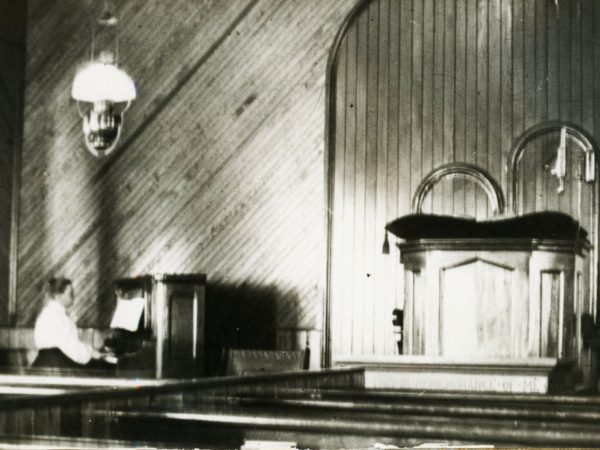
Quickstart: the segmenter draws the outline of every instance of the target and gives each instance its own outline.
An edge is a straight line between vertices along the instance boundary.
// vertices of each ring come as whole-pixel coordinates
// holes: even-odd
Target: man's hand
[[[97,360],[101,360],[107,363],[111,364],[115,364],[118,362],[118,358],[111,353],[104,352],[93,349],[92,352],[92,358]]]

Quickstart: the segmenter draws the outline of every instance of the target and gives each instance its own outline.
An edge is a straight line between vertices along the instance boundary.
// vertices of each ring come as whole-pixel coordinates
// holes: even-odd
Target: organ
[[[116,314],[129,314],[129,317],[113,317],[113,325],[121,325],[111,329],[105,340],[106,349],[118,356],[117,375],[149,376],[157,378],[201,376],[204,370],[204,343],[206,291],[206,274],[162,274],[120,279],[115,282],[115,294],[117,302]],[[137,322],[135,326],[129,329],[122,328],[127,320]],[[138,314],[131,302],[141,302],[141,309]]]

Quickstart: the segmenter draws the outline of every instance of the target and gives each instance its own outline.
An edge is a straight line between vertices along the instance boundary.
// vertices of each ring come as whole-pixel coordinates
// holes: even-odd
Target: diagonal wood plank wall
[[[529,127],[550,120],[562,120],[579,126],[600,141],[600,2],[589,0],[364,0],[363,7],[349,26],[337,52],[337,63],[332,71],[333,103],[329,141],[332,160],[331,225],[331,291],[330,295],[331,351],[335,355],[379,355],[396,353],[392,309],[403,305],[403,277],[394,245],[390,256],[381,255],[385,223],[411,212],[411,201],[418,183],[433,169],[450,161],[476,164],[489,172],[507,193],[508,174],[505,167],[513,142]],[[523,183],[520,213],[546,209],[564,211],[579,219],[587,231],[594,232],[593,187],[583,184],[580,196],[576,179],[577,161],[572,161],[564,195],[556,195],[556,181],[543,167],[557,148],[557,134],[532,144],[522,162]],[[488,213],[485,196],[463,181],[439,184],[427,198],[425,212],[485,217]]]
[[[31,324],[41,304],[44,279],[57,274],[73,278],[78,296],[74,313],[82,325],[107,326],[114,304],[109,291],[113,278],[155,272],[206,272],[212,284],[267,294],[274,299],[277,326],[319,329],[321,324],[325,243],[323,154],[325,71],[329,49],[340,24],[356,0],[325,1],[257,0],[119,0],[112,2],[120,22],[120,63],[137,81],[139,96],[125,117],[124,130],[119,150],[107,160],[96,160],[84,149],[79,118],[69,90],[77,65],[85,61],[90,49],[90,21],[99,13],[103,2],[72,0],[28,0],[27,80],[19,225],[18,290],[18,323]]]

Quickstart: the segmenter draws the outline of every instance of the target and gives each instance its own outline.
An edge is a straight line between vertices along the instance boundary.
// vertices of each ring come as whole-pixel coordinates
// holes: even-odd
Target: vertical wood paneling
[[[533,0],[525,2],[516,0],[372,0],[351,25],[339,55],[349,55],[337,70],[343,70],[347,92],[336,104],[348,112],[349,97],[355,100],[354,110],[334,126],[345,130],[345,140],[330,150],[348,171],[334,180],[334,190],[339,187],[344,193],[335,195],[343,204],[333,203],[334,235],[339,232],[338,251],[332,252],[333,275],[338,278],[330,299],[332,305],[351,305],[332,324],[354,341],[351,347],[333,343],[340,353],[386,354],[393,352],[393,337],[383,324],[389,319],[391,305],[379,298],[394,298],[401,305],[403,282],[395,248],[389,257],[379,254],[384,222],[411,212],[410,201],[418,184],[431,169],[452,161],[476,164],[489,172],[507,193],[508,174],[505,166],[514,141],[529,127],[548,120],[562,120],[576,124],[595,137],[600,135],[600,33],[597,25],[600,9],[593,0]],[[528,145],[519,168],[519,213],[549,209],[570,213],[594,234],[592,211],[595,200],[593,186],[577,182],[577,172],[580,168],[580,152],[570,143],[566,192],[557,195],[557,181],[543,165],[551,162],[558,144],[558,132],[535,140]],[[471,183],[458,180],[440,183],[427,197],[423,209],[428,212],[486,217],[490,212],[485,195]],[[396,265],[395,272],[384,262],[391,259]],[[380,164],[388,165],[385,182]],[[387,309],[383,314],[378,308],[382,305]],[[385,13],[390,21],[382,20]]]
[[[467,124],[467,51],[467,2],[455,1],[456,15],[456,20],[454,70],[455,78],[454,113],[454,139],[455,159],[467,162],[469,159],[466,136]],[[469,215],[469,210],[466,199],[468,183],[460,179],[454,180],[454,194],[453,203],[457,214],[464,215]]]
[[[391,1],[390,6],[390,23],[389,34],[398,36],[397,40],[389,40],[390,52],[389,93],[390,97],[388,127],[389,138],[388,143],[388,163],[387,181],[388,179],[386,222],[393,220],[408,201],[406,194],[399,184],[401,180],[405,180],[408,167],[403,161],[407,156],[407,152],[399,152],[401,139],[406,139],[406,133],[399,137],[401,121],[406,121],[406,115],[400,116],[400,112],[405,103],[400,100],[401,86],[400,68],[405,68],[405,64],[401,64],[402,57],[401,12],[401,2]],[[386,270],[384,276],[388,284],[384,296],[393,307],[402,305],[403,299],[402,283],[403,277],[398,262],[397,250],[391,241],[391,256],[385,260]],[[383,338],[386,346],[384,350],[386,354],[398,352],[395,343],[390,343],[385,334]],[[389,307],[382,311],[383,316],[389,321]]]
[[[412,142],[413,138],[412,127],[412,111],[413,107],[411,95],[413,88],[413,64],[404,63],[412,60],[413,25],[412,0],[400,1],[400,26],[398,30],[400,34],[399,83],[399,112],[398,123],[399,145],[398,149],[399,157],[398,200],[398,216],[411,209],[411,196],[414,187],[418,185],[420,178],[420,164],[413,164],[412,155]]]
[[[581,125],[586,130],[595,130],[594,125],[594,105],[598,104],[594,99],[594,81],[596,77],[594,73],[594,56],[595,40],[590,38],[594,33],[594,29],[593,2],[584,2],[582,5],[582,27],[581,31],[582,43],[582,110]],[[577,193],[577,198],[580,205],[572,209],[572,215],[580,220],[584,227],[588,230],[592,230],[594,226],[592,218],[588,215],[580,214],[585,211],[590,211],[594,202],[593,197],[594,193],[592,189],[583,188],[581,193]],[[592,262],[589,266],[594,266]],[[589,238],[593,238],[592,234]]]
[[[475,119],[477,124],[476,133],[477,136],[476,147],[477,156],[476,161],[480,167],[487,167],[489,158],[488,143],[488,135],[493,124],[489,124],[488,113],[488,107],[489,95],[488,86],[489,76],[488,72],[489,68],[489,64],[488,7],[490,2],[486,0],[478,0],[477,5],[477,20],[476,24],[477,34],[477,77],[475,81],[477,88],[477,110]],[[476,215],[478,218],[487,216],[487,203],[480,196],[476,196]]]
[[[420,98],[422,121],[420,125],[421,141],[421,167],[422,173],[429,173],[433,167],[434,161],[433,135],[434,105],[434,52],[429,50],[435,48],[434,23],[434,2],[424,0],[423,4],[422,23],[421,27],[422,39],[420,42],[421,64],[422,92]],[[426,208],[431,208],[432,203],[430,197],[425,204]]]
[[[424,2],[419,0],[413,0],[411,24],[412,29],[411,50],[412,62],[411,66],[412,72],[411,84],[409,89],[410,93],[411,109],[411,150],[410,171],[411,175],[410,182],[411,192],[414,192],[424,174],[423,171],[423,154],[421,150],[423,134],[423,42],[423,12]]]
[[[535,14],[536,6],[536,2],[523,2],[523,14],[524,18],[523,33],[523,84],[524,94],[523,99],[524,107],[523,124],[521,129],[527,129],[537,123],[535,115],[536,111],[535,104],[536,92],[536,41],[535,37],[536,27],[536,19]],[[540,173],[536,169],[540,164],[538,151],[532,153],[533,157],[526,160],[523,165],[523,175],[528,174],[533,174],[530,176],[522,176],[525,184],[524,193],[532,189],[536,195],[530,196],[525,196],[523,201],[524,211],[531,211],[535,210],[536,202],[539,198],[536,191],[537,183],[534,182]]]
[[[562,280],[560,272],[542,272],[540,283],[540,313],[542,326],[540,330],[540,356],[557,357],[559,349],[559,313],[558,306],[561,302]]]
[[[502,30],[501,0],[490,0],[488,3],[488,11],[487,24],[488,34],[487,38],[488,56],[487,66],[488,74],[488,91],[487,95],[488,99],[487,113],[488,121],[488,139],[485,151],[483,147],[478,147],[478,151],[482,151],[488,154],[487,170],[500,182],[502,170],[502,153],[499,149],[501,144],[502,118],[501,114],[502,98],[501,84],[502,80]],[[491,212],[488,207],[487,212]]]
[[[420,169],[412,165],[412,103],[411,99],[412,85],[412,65],[403,62],[412,60],[413,22],[413,6],[411,0],[399,2],[400,15],[399,38],[400,44],[399,73],[399,89],[398,93],[399,103],[399,115],[398,122],[399,146],[397,150],[399,154],[399,176],[397,180],[398,191],[397,200],[398,204],[397,217],[405,211],[410,211],[412,190],[405,187],[413,185],[413,178],[418,178],[419,173],[413,177],[413,171],[420,171]],[[403,305],[403,283],[398,283],[396,290],[396,305]],[[395,264],[396,270],[395,279],[399,281],[403,280],[402,270],[399,264]],[[399,253],[395,251],[391,254],[396,256],[395,262],[399,261]]]
[[[477,24],[477,1],[471,0],[466,2],[466,21],[467,25],[466,36],[466,52],[467,56],[466,81],[466,116],[471,121],[476,120],[477,113],[478,86],[476,81],[477,77],[478,49],[477,33],[478,29]],[[478,151],[477,140],[477,127],[473,126],[468,126],[466,130],[466,145],[467,149],[466,162],[472,164],[477,164]],[[476,190],[470,183],[465,187],[466,191],[467,214],[473,216],[477,216]]]
[[[600,25],[598,25],[600,20],[600,6],[597,2],[593,2],[591,5],[593,12],[593,17],[592,19],[594,24],[593,37],[593,42],[600,42]],[[593,71],[597,74],[600,70],[600,45],[593,45]],[[600,78],[594,75],[593,82],[593,95],[589,95],[593,98],[594,104],[598,104],[600,101]],[[600,129],[600,111],[596,108],[594,108],[593,118],[594,124],[593,130],[597,130]]]
[[[433,77],[433,87],[431,91],[431,100],[433,111],[432,119],[429,123],[430,130],[426,130],[433,135],[432,160],[431,164],[426,167],[427,172],[443,163],[445,147],[445,128],[441,127],[436,127],[434,123],[443,123],[445,116],[445,94],[444,90],[445,86],[445,77],[443,76],[446,72],[439,69],[440,67],[444,67],[445,62],[444,43],[446,34],[445,25],[445,17],[444,2],[432,2],[433,13],[434,17],[431,21],[432,30],[427,30],[429,35],[433,37],[433,42],[426,43],[426,47],[430,47],[434,51],[428,52],[431,56],[431,60],[426,62],[432,73]],[[450,202],[442,202],[443,196],[439,196],[431,195],[432,204],[426,209],[432,209],[438,211],[451,207]]]
[[[348,108],[346,92],[347,92],[347,62],[348,41],[347,39],[340,51],[338,65],[339,70],[337,79],[335,97],[340,105],[336,110],[336,115],[335,122],[339,124],[347,124],[346,115]],[[342,283],[345,264],[339,264],[334,267],[335,271],[331,277],[331,282],[336,284],[329,289],[342,293],[345,303],[348,303],[347,293],[343,281]],[[346,190],[346,182],[340,184],[334,193],[333,203],[339,206],[339,213],[338,217],[344,218],[346,206],[345,207],[344,197]],[[344,241],[345,233],[339,232],[332,236],[332,246],[331,253],[341,254],[344,261],[348,259],[344,253],[345,247],[342,245]],[[346,168],[345,153],[335,161],[334,172],[334,178],[337,180],[346,180],[347,169]],[[331,315],[339,318],[346,319],[344,314],[348,307],[341,302],[337,302],[331,305]],[[345,149],[348,130],[346,126],[340,126],[336,128],[335,142],[343,143]],[[339,343],[344,342],[343,328],[338,327],[334,330],[336,333],[332,338],[332,342]],[[339,353],[341,348],[336,348],[334,350]]]
[[[346,144],[344,156],[345,171],[344,186],[345,209],[343,211],[343,230],[344,240],[342,244],[344,272],[354,272],[354,261],[353,257],[355,241],[353,238],[354,234],[354,172],[356,153],[352,150],[357,135],[356,130],[357,103],[356,94],[356,55],[357,51],[356,36],[356,28],[348,32],[346,54],[347,58],[346,69],[347,76],[346,99],[347,118],[346,127]],[[346,279],[342,274],[341,281],[343,285],[343,309],[342,322],[348,326],[342,327],[342,339],[339,344],[344,346],[341,350],[345,353],[351,352],[353,343],[352,334],[354,315],[354,300],[355,296],[353,279]]]
[[[443,57],[436,65],[442,67],[443,90],[443,148],[442,159],[441,163],[448,163],[454,160],[456,152],[454,146],[455,122],[455,90],[456,80],[455,76],[456,32],[456,21],[455,0],[446,0],[444,5],[443,46]],[[442,185],[443,213],[451,214],[454,208],[453,183],[446,183]],[[431,169],[439,166],[441,162],[437,162]],[[437,2],[439,8],[442,6],[443,2]],[[433,124],[434,129],[437,126]]]
[[[355,169],[354,173],[355,183],[353,195],[355,208],[353,212],[355,244],[353,258],[355,274],[353,281],[354,300],[353,305],[353,323],[361,324],[365,308],[366,273],[365,268],[365,240],[369,237],[365,236],[365,225],[367,218],[365,214],[367,201],[366,192],[367,124],[368,105],[367,100],[368,66],[359,62],[368,60],[368,42],[369,18],[368,11],[358,19],[357,38],[357,51],[355,68],[357,72],[356,95],[356,109],[357,113],[355,143]],[[352,333],[353,351],[360,353],[363,349],[363,344],[365,340],[365,330],[363,326],[353,327]]]
[[[379,102],[379,82],[378,75],[380,71],[379,59],[379,2],[369,5],[367,31],[368,36],[367,57],[367,84],[366,97],[367,105],[366,128],[366,174],[365,213],[364,276],[365,293],[363,297],[372,300],[368,302],[363,302],[363,314],[366,326],[364,330],[366,336],[374,336],[374,304],[378,304],[378,300],[375,296],[375,284],[373,275],[375,271],[375,258],[379,245],[375,245],[375,241],[378,234],[376,230],[377,208],[377,172],[378,154],[384,153],[378,151],[378,113],[379,109],[385,110]],[[362,338],[362,352],[367,353],[373,352],[373,340]]]
[[[388,143],[388,126],[389,98],[390,92],[389,87],[390,57],[389,47],[390,7],[389,0],[378,3],[378,11],[377,58],[379,70],[376,74],[377,82],[377,109],[375,113],[377,120],[376,148],[383,150],[375,152],[376,158],[376,199],[372,239],[373,250],[371,264],[374,270],[371,278],[373,286],[373,300],[371,304],[373,321],[374,326],[378,324],[388,331],[392,327],[386,312],[394,308],[385,292],[389,290],[385,260],[375,257],[381,247],[385,232],[377,225],[387,220],[387,190],[388,180],[387,173],[389,164],[388,159],[389,148]],[[370,352],[374,352],[376,348],[386,348],[385,333],[374,333],[375,338]]]
[[[583,82],[582,75],[582,52],[583,38],[582,31],[583,27],[582,6],[582,2],[574,2],[571,6],[575,8],[571,13],[571,57],[572,79],[571,83],[572,95],[572,108],[570,120],[574,123],[582,124],[582,108],[583,104],[582,87]],[[575,216],[576,212],[575,205],[578,204],[577,183],[570,183],[570,196],[571,214]],[[568,197],[563,200],[568,201]]]
[[[524,20],[519,19],[524,16],[524,2],[517,0],[512,0],[512,4],[513,18],[511,22],[513,27],[512,36],[513,73],[512,78],[513,94],[512,98],[513,102],[512,116],[513,132],[512,139],[525,129],[524,124],[524,120],[525,78],[524,74],[525,68],[525,47],[524,49],[525,39]],[[522,197],[524,190],[520,190],[519,205],[525,205]],[[521,171],[519,174],[519,179],[524,179],[522,175],[525,166],[521,164]],[[523,213],[520,209],[517,213]]]
[[[503,186],[506,186],[508,182],[508,171],[504,169],[504,149],[512,146],[513,108],[513,41],[512,36],[513,22],[512,5],[511,0],[501,0],[501,31],[500,66],[501,74],[501,111],[500,138],[499,147],[500,167],[499,169],[501,174],[497,181]]]
[[[533,116],[534,123],[540,123],[547,120],[546,109],[546,89],[547,77],[546,79],[547,68],[546,57],[547,59],[546,36],[547,28],[545,24],[545,4],[541,2],[533,3],[534,10],[532,12],[535,21],[535,25],[533,31],[534,42],[535,68],[533,74],[533,86],[535,86],[535,95],[532,99],[535,105]],[[544,172],[538,169],[544,164],[543,149],[547,144],[547,137],[542,137],[533,144],[535,152],[535,162],[531,173],[536,173],[535,184],[535,188],[536,192],[533,210],[541,210],[549,208],[556,209],[556,205],[551,205],[543,194],[547,187],[543,182],[544,178]]]
[[[547,118],[553,120],[559,117],[559,108],[558,104],[559,96],[559,82],[558,78],[559,68],[559,60],[558,17],[559,11],[555,6],[551,5],[547,8],[547,23],[546,27],[547,31],[547,65],[546,69],[541,71],[541,76],[546,76],[547,84],[547,89],[546,93],[547,101]],[[550,208],[552,203],[556,204],[555,197],[545,196],[549,199],[546,207]],[[542,188],[546,192],[552,189],[546,177],[546,182]]]

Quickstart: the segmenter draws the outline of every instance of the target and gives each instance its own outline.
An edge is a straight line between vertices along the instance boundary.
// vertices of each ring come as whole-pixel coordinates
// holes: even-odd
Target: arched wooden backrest
[[[566,132],[566,137],[579,145],[586,155],[586,181],[593,181],[595,178],[595,167],[598,160],[598,151],[594,143],[584,130],[575,125],[558,121],[549,121],[531,127],[524,132],[515,142],[512,148],[507,162],[508,180],[508,197],[512,211],[517,213],[517,195],[518,173],[518,166],[527,144],[535,138],[541,135],[553,132],[559,132],[564,129]]]
[[[420,183],[415,192],[412,203],[412,208],[413,212],[418,214],[422,213],[422,204],[426,196],[437,183],[445,178],[462,178],[473,182],[483,189],[487,196],[492,207],[494,215],[501,214],[505,208],[505,200],[501,188],[493,178],[486,172],[482,169],[474,165],[463,163],[449,163],[435,169],[426,176]]]

